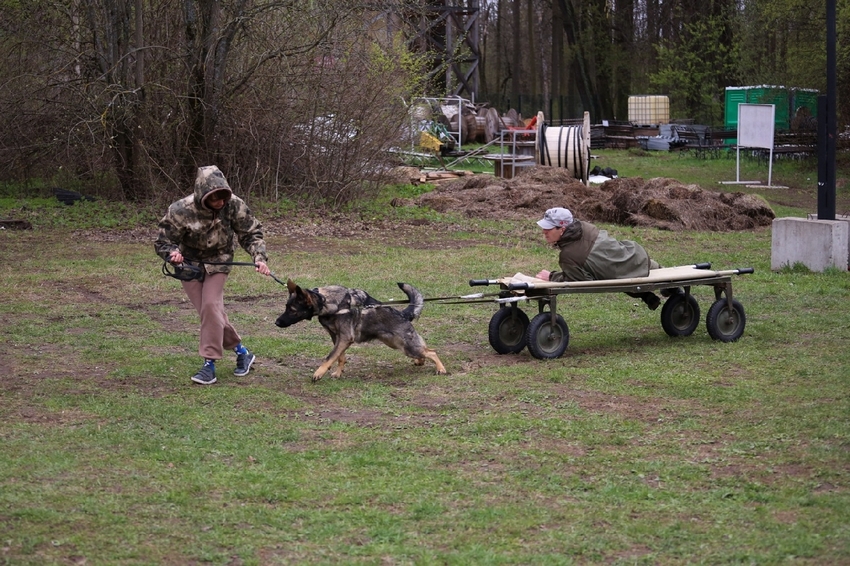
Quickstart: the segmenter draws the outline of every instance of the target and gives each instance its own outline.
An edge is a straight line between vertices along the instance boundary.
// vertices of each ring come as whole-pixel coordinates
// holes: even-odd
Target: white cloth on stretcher
[[[501,278],[497,280],[500,284],[506,285],[524,283],[528,283],[531,288],[556,288],[635,285],[682,281],[698,279],[708,279],[737,273],[737,270],[723,271],[717,271],[709,269],[698,269],[692,265],[650,270],[649,275],[645,277],[635,278],[586,281],[556,282],[547,281],[520,273],[510,276]]]

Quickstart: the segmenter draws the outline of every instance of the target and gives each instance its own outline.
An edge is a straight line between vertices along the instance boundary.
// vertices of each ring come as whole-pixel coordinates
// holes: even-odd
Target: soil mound
[[[471,176],[448,182],[414,200],[412,204],[428,207],[441,212],[459,212],[471,217],[494,219],[537,220],[546,209],[557,206],[569,208],[581,220],[633,226],[654,227],[667,230],[728,231],[746,230],[770,225],[776,214],[762,197],[737,192],[731,193],[706,191],[695,185],[684,185],[675,180],[666,178],[624,178],[612,179],[598,186],[586,186],[563,169],[537,166],[522,172],[511,180],[484,175]]]

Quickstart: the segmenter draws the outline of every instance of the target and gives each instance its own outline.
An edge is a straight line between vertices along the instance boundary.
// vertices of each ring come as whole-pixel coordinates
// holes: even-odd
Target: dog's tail
[[[415,320],[419,317],[424,306],[424,299],[421,293],[414,287],[408,284],[399,282],[397,285],[408,297],[410,304],[401,313],[405,319],[411,322]]]

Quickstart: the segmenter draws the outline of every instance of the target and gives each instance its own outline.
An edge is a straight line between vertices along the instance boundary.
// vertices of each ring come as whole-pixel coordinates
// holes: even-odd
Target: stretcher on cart
[[[710,262],[692,265],[651,270],[649,276],[638,278],[572,282],[550,282],[521,274],[497,279],[469,280],[470,286],[499,285],[500,290],[495,300],[500,306],[489,322],[488,336],[491,345],[499,354],[518,353],[527,346],[532,356],[539,359],[559,358],[566,350],[569,342],[569,331],[567,323],[557,311],[557,296],[563,294],[586,293],[640,293],[661,290],[668,296],[661,309],[661,326],[670,337],[690,336],[700,323],[700,308],[690,289],[699,285],[713,286],[715,299],[706,316],[706,328],[711,339],[727,342],[735,341],[742,336],[746,322],[744,309],[740,302],[733,298],[732,275],[753,273],[753,267],[722,271],[712,271]],[[538,313],[531,320],[518,305],[525,301],[537,301]]]

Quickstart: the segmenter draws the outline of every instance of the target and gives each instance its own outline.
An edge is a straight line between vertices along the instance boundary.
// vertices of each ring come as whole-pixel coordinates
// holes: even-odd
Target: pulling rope
[[[461,304],[479,302],[492,302],[484,297],[498,296],[502,293],[477,293],[468,295],[458,296],[432,297],[423,297],[423,301],[441,301],[441,304]],[[410,300],[406,299],[393,300],[383,301],[382,300],[381,305],[405,304],[409,304]]]

